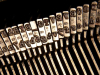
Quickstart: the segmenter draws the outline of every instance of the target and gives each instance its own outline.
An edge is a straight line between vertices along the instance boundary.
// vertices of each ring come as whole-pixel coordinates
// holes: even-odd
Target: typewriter
[[[1,8],[0,15],[0,75],[52,75],[100,75],[100,33],[99,35],[100,27],[100,0],[96,1],[89,1],[85,0],[83,1],[79,0],[57,1],[56,2],[52,1],[45,1],[47,2],[41,1],[32,1],[24,0],[26,1],[12,0],[0,0],[0,10]]]

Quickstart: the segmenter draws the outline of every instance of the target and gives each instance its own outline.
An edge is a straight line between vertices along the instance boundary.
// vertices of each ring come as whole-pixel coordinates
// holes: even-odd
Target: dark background
[[[42,1],[36,0],[37,1],[33,0],[4,0],[6,1],[1,1],[0,4],[0,29],[14,25],[16,25],[20,23],[24,23],[29,21],[32,20],[36,20],[38,18],[49,17],[47,16],[57,13],[55,12],[60,12],[69,10],[71,7],[75,7],[76,8],[78,6],[82,6],[84,4],[92,4],[90,3],[94,0],[60,0],[56,1],[52,0],[54,1],[50,0],[52,1],[46,0],[48,1],[44,1],[40,0]]]
[[[74,7],[75,9],[78,6],[82,6],[84,4],[90,4],[90,8],[91,6],[91,2],[94,0],[67,0],[53,1],[55,0],[51,1],[48,0],[46,1],[25,0],[23,1],[19,0],[4,0],[6,1],[1,1],[0,4],[0,29],[15,25],[19,24],[20,23],[24,23],[32,20],[36,20],[38,18],[49,17],[47,16],[54,14],[55,16],[56,12],[68,11],[69,9]],[[70,44],[69,45],[69,50],[75,63],[78,68],[78,71],[79,69],[81,75],[83,75],[80,67],[74,53],[72,49],[72,45],[71,40],[73,38],[69,38],[70,42],[69,40]],[[89,62],[91,62],[92,67],[95,73],[97,73],[93,64],[90,56],[89,55],[84,43],[83,32],[82,34],[81,42],[83,49],[84,49],[88,59],[89,59]],[[88,29],[88,35],[87,37],[88,43],[92,52],[93,53],[95,58],[97,58],[96,61],[98,60],[95,50],[91,42],[89,33],[90,33]],[[79,56],[80,56],[84,66],[86,67],[84,68],[88,71],[86,72],[89,72],[81,53],[79,50],[78,46],[77,45],[77,34],[76,36],[76,48],[79,54]],[[70,66],[72,71],[74,72],[74,70],[71,65],[69,59],[68,62]],[[64,50],[63,48],[64,53],[66,53],[65,51],[65,46],[66,46],[64,43]],[[99,44],[97,44],[99,49],[100,49]],[[96,40],[94,41],[97,43],[99,43]],[[64,55],[67,57],[68,57],[67,54]],[[56,58],[53,56],[55,60],[56,62]],[[58,53],[60,54],[59,50]],[[59,43],[58,43],[59,45],[61,44]],[[89,73],[87,74],[91,75]],[[65,39],[64,42],[65,44]],[[94,38],[96,38],[95,36]],[[60,71],[59,69],[58,71]],[[63,65],[64,67],[64,64]]]

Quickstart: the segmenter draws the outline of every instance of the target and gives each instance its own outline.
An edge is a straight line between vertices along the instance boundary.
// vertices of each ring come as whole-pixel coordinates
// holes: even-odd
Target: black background
[[[44,1],[40,0],[42,1],[36,0],[5,0],[7,1],[0,2],[0,29],[14,25],[16,25],[20,23],[24,23],[27,22],[31,20],[36,20],[38,18],[49,17],[47,16],[54,14],[54,16],[56,12],[68,11],[71,7],[77,8],[75,7],[79,6],[82,6],[84,4],[90,4],[91,6],[91,2],[94,0],[57,0],[59,1],[54,0],[56,1],[52,0],[54,1],[50,0],[52,1],[46,0],[48,1]]]

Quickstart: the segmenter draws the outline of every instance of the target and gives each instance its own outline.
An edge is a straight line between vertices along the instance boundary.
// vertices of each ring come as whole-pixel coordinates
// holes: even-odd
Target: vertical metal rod
[[[53,60],[51,53],[49,53],[49,57],[53,67],[55,71],[56,75],[59,75],[58,71]]]
[[[99,29],[100,31],[99,27],[96,27],[96,33],[98,36],[99,33]]]
[[[37,56],[36,51],[33,47],[32,51],[33,49],[34,56]]]
[[[73,75],[70,68],[66,59],[63,53],[63,50],[61,49],[60,52],[62,56],[67,68],[70,74],[71,75]],[[60,43],[61,47],[62,49],[63,48],[63,39],[60,39]]]
[[[19,52],[17,52],[17,55],[20,61],[22,60],[21,56]]]
[[[98,38],[97,39],[100,45],[100,35],[96,37]]]
[[[31,59],[32,55],[30,51],[30,49],[27,49],[29,57],[30,57]]]
[[[72,47],[74,51],[79,63],[81,67],[83,72],[84,72],[84,75],[87,75],[86,71],[83,65],[81,60],[75,47],[75,45],[72,45]]]
[[[0,69],[0,74],[3,75],[4,75],[4,74],[1,68]]]
[[[4,66],[5,64],[5,63],[3,59],[4,58],[0,58],[0,62],[1,61]]]
[[[47,53],[47,50],[46,45],[43,45],[45,53]]]
[[[19,63],[16,64],[20,75],[23,75],[21,69],[19,65]]]
[[[91,51],[87,42],[87,40],[84,41],[84,42],[90,55],[93,62],[98,73],[100,75],[100,71],[95,59]]]
[[[28,75],[28,73],[25,66],[24,62],[20,63],[22,64],[25,74],[26,75]]]
[[[63,39],[60,39],[60,44],[62,48],[63,46]]]
[[[7,75],[11,75],[10,74],[7,67],[6,66],[4,67],[7,74]],[[5,63],[3,59],[4,58],[0,58],[0,62],[1,61],[4,66],[5,64]]]
[[[74,44],[73,46],[72,44],[72,47],[77,58],[82,70],[85,75],[87,75],[86,71],[81,60],[77,51]],[[72,43],[75,43],[75,35],[72,35]],[[80,40],[80,39],[79,38],[79,40]]]
[[[26,54],[25,56],[25,52],[22,53],[25,60],[27,59]]]
[[[25,66],[24,62],[21,63],[23,68],[26,75],[28,75],[28,73]],[[27,58],[25,54],[25,52],[22,53],[23,55],[25,61]]]
[[[7,63],[10,64],[10,61],[8,57],[6,57]]]
[[[60,59],[56,50],[55,55],[56,57],[60,67],[63,73],[63,75],[66,75],[66,73],[63,67]],[[58,49],[58,44],[56,40],[55,44],[55,48]],[[60,39],[61,47],[63,47],[63,43],[62,39]]]
[[[12,58],[15,63],[16,61],[14,55],[11,55]]]
[[[94,38],[91,38],[91,40],[93,44],[97,54],[100,60],[100,53],[98,49],[94,40]]]
[[[32,75],[35,75],[34,71],[33,71],[30,61],[31,60],[27,60],[28,65],[31,71]]]
[[[99,75],[100,73],[99,72],[99,68],[93,55],[87,42],[87,40],[84,40],[85,45],[87,49],[92,60],[95,66],[98,73]],[[87,31],[84,31],[84,38],[87,38]]]
[[[19,63],[16,64],[20,75],[23,75],[20,67]],[[21,56],[19,52],[17,52],[17,55],[20,61],[22,60]]]
[[[10,65],[10,67],[13,73],[13,75],[16,75],[16,73],[12,65]],[[8,57],[6,57],[6,59],[9,65],[11,63]]]
[[[50,53],[52,50],[52,45],[49,44]]]
[[[41,74],[38,67],[36,62],[34,58],[32,60],[35,66],[36,70],[38,74],[38,75],[42,75]]]
[[[43,55],[44,58],[46,63],[51,75],[54,75],[49,63],[46,57],[46,55]]]
[[[37,57],[41,67],[43,71],[44,75],[48,75],[47,74],[45,70],[41,60],[40,57]]]
[[[15,64],[17,65],[17,68],[20,74],[21,75],[22,75],[21,69],[19,65],[19,63]],[[23,60],[22,59],[20,55],[18,51],[17,54],[19,58],[19,60]],[[12,58],[15,63],[16,61],[14,55],[11,55]],[[13,73],[15,73],[14,70]]]
[[[30,62],[30,60],[27,60],[27,62],[31,71],[32,75],[35,75],[34,71]],[[32,57],[32,55],[29,49],[27,50],[30,58]],[[34,49],[33,49],[34,51],[36,50]]]
[[[76,73],[76,75],[80,75],[77,69],[75,64],[69,51],[68,47],[66,47],[66,53],[67,53],[70,60],[74,69]]]
[[[42,53],[41,48],[38,48],[39,53],[41,56]]]
[[[56,40],[55,44],[55,48],[58,49],[58,44]]]
[[[16,73],[13,66],[11,65],[10,67],[13,73],[13,75],[16,75]]]
[[[11,75],[10,74],[7,67],[5,67],[5,68],[7,75]]]
[[[32,66],[29,59],[28,58],[27,62],[30,70],[32,74],[32,75],[36,75],[35,74],[33,70]],[[31,59],[32,55],[29,49],[27,50],[28,52],[28,54]],[[26,56],[26,55],[25,54],[25,56]]]
[[[53,60],[51,53],[48,54],[52,65],[55,71],[56,75],[59,75],[58,71]],[[52,50],[52,46],[53,45],[49,44],[50,53]]]
[[[49,70],[51,74],[52,75],[53,75],[53,72],[47,59],[46,55],[44,53],[43,57]],[[47,50],[46,45],[43,45],[44,47],[45,52],[47,52]]]
[[[67,61],[64,54],[63,55],[63,50],[61,48],[60,52],[62,56],[66,66],[70,74],[70,75],[74,75],[73,74],[71,70]]]
[[[98,49],[94,40],[94,38],[91,38],[92,43],[94,47],[99,58],[100,60],[100,53]],[[93,31],[95,30],[91,29],[90,30],[90,36],[93,36]]]
[[[94,75],[94,72],[93,71],[87,58],[82,47],[80,43],[78,43],[78,45],[83,56],[88,67],[91,73],[91,75]]]
[[[55,55],[56,57],[60,67],[63,73],[63,75],[66,75],[66,73],[62,65],[59,57],[57,51],[55,51]]]
[[[97,37],[99,43],[100,45],[100,35],[98,36]],[[98,30],[99,32],[100,30],[100,26]],[[98,32],[98,34],[99,34],[99,33]]]

